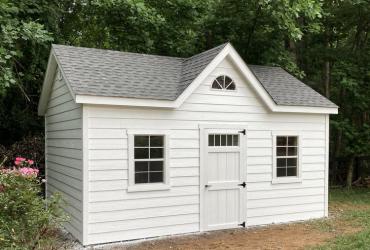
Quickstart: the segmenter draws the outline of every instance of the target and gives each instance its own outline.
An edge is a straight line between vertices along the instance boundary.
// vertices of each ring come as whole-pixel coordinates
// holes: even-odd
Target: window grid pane
[[[277,168],[277,177],[285,177],[286,175],[286,168]]]
[[[236,86],[232,79],[230,77],[223,75],[218,77],[213,81],[212,85],[212,89],[225,90],[235,90],[236,88]]]
[[[220,135],[215,135],[215,146],[220,146]]]
[[[233,144],[233,135],[229,135],[231,134],[227,135],[227,146],[232,146]]]
[[[221,146],[226,146],[226,135],[221,135]]]
[[[298,151],[298,147],[287,147],[288,152],[288,156],[297,156]]]
[[[149,169],[149,162],[147,161],[138,161],[140,162],[135,162],[135,172],[147,172]]]
[[[215,144],[215,138],[213,134],[211,134],[207,137],[209,137],[208,141],[209,139],[209,146],[214,146]]]
[[[288,139],[288,146],[297,146],[297,137],[295,136],[289,136]]]
[[[134,143],[135,147],[148,147],[149,145],[149,136],[135,136]]]
[[[135,148],[134,151],[134,155],[135,159],[148,159],[149,157],[149,148]]]
[[[239,146],[239,135],[237,134],[209,134],[208,137],[208,146],[215,147],[235,146]]]
[[[154,183],[163,182],[164,176],[164,136],[160,135],[144,135],[146,136],[138,135],[134,135],[134,155],[135,177],[135,184],[150,183]]]
[[[148,183],[148,179],[149,177],[147,172],[138,172],[140,173],[135,173],[135,182],[136,184],[143,183]]]
[[[228,90],[235,90],[236,88],[235,83],[233,82],[229,84],[226,88]]]
[[[235,135],[234,133],[233,138],[233,146],[239,146],[239,135]]]
[[[277,146],[286,146],[287,144],[287,137],[285,136],[277,136],[276,142],[277,140]]]
[[[150,136],[150,147],[163,147],[163,136]]]
[[[276,168],[277,168],[276,175],[278,177],[291,177],[298,176],[298,136],[277,136],[276,139]]]

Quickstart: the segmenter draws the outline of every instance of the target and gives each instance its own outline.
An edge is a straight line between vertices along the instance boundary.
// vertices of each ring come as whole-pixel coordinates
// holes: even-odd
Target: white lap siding
[[[88,183],[88,244],[190,232],[200,231],[199,156],[199,123],[244,123],[248,125],[247,142],[247,225],[257,225],[275,222],[284,222],[324,216],[326,204],[325,179],[326,122],[325,115],[277,113],[270,113],[229,61],[225,60],[184,103],[180,108],[173,110],[167,109],[88,105],[84,107],[88,122],[88,164],[89,168]],[[164,129],[170,131],[170,189],[161,191],[127,192],[128,176],[127,129]],[[302,183],[282,184],[272,184],[272,131],[299,131],[302,137]],[[236,82],[237,91],[223,91],[211,90],[210,86],[214,78],[225,73]]]
[[[63,79],[56,78],[51,92],[45,117],[46,155],[46,169],[47,187],[48,195],[55,192],[61,193],[66,204],[63,206],[69,217],[68,221],[65,225],[66,229],[74,235],[78,239],[82,242],[82,125],[82,112],[81,105],[76,104],[73,99],[68,88]]]

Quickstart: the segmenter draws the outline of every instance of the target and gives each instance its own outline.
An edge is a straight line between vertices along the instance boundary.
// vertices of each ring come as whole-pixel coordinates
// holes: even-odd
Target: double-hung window
[[[162,189],[168,189],[168,175],[169,177],[168,168],[168,135],[164,133],[145,131],[128,131],[129,171],[129,184],[128,191],[146,191]]]
[[[164,135],[134,135],[134,156],[135,178],[135,184],[148,183],[163,183],[164,165]]]
[[[279,133],[277,134],[273,134],[273,182],[279,183],[290,182],[300,182],[301,180],[300,167],[301,169],[300,162],[301,157],[300,154],[300,138],[298,134],[289,134]]]

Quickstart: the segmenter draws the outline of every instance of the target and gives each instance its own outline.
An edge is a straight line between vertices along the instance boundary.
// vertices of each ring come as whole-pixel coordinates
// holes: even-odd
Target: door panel
[[[240,224],[240,206],[239,202],[241,197],[240,196],[240,189],[212,189],[208,190],[207,199],[208,199],[207,206],[208,213],[207,214],[208,219],[207,221],[208,225],[207,226],[208,230],[213,230],[238,227],[238,224]]]
[[[244,136],[237,130],[227,129],[227,131],[223,130],[213,130],[206,130],[205,156],[205,197],[204,201],[205,205],[205,230],[212,230],[237,227],[243,221],[243,210],[247,209],[243,205],[245,189],[240,185],[243,181],[243,175],[242,168],[243,160],[242,153],[243,155]]]

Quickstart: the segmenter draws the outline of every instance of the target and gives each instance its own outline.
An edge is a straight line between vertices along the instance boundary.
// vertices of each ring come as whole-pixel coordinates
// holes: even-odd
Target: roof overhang
[[[199,86],[212,71],[228,56],[238,68],[240,72],[250,84],[252,88],[265,105],[271,112],[294,113],[334,114],[338,113],[338,107],[324,107],[302,106],[297,106],[277,105],[270,96],[256,77],[248,67],[244,61],[229,42],[219,53],[194,80],[177,99],[173,101],[169,100],[142,99],[134,98],[111,97],[83,95],[74,94],[67,79],[64,74],[62,66],[60,69],[68,87],[76,103],[96,105],[114,105],[125,106],[148,107],[164,108],[175,109],[180,107],[185,101]],[[45,114],[50,93],[58,64],[60,64],[52,49],[50,55],[45,78],[41,95],[38,108],[38,114],[43,115]]]
[[[148,99],[125,98],[119,97],[106,97],[98,96],[80,95],[76,95],[76,103],[84,104],[97,105],[110,105],[125,106],[146,107],[150,107],[170,109],[175,109],[181,106],[181,104],[178,106],[175,101],[158,100]],[[339,109],[335,108],[315,107],[301,106],[289,106],[277,105],[275,103],[270,111],[274,112],[287,113],[306,113],[329,114],[337,114]]]
[[[175,103],[174,101],[168,100],[143,99],[134,98],[112,97],[101,96],[81,95],[76,95],[76,100],[75,98],[76,103],[96,105],[109,105],[128,106],[145,107],[168,108],[176,108]]]
[[[54,54],[53,56],[53,51],[51,50],[49,57],[46,71],[41,93],[38,105],[38,115],[44,115],[46,111],[47,107],[48,100],[50,96],[50,94],[52,87],[55,74],[57,68],[57,64]]]
[[[49,57],[47,67],[43,84],[39,102],[38,105],[38,115],[42,116],[45,115],[47,109],[47,105],[49,100],[52,88],[53,88],[53,84],[58,67],[60,64],[57,57],[52,47]],[[76,101],[76,96],[72,90],[67,78],[66,77],[61,67],[59,67],[60,70],[62,75],[66,82],[66,84],[74,100]]]

